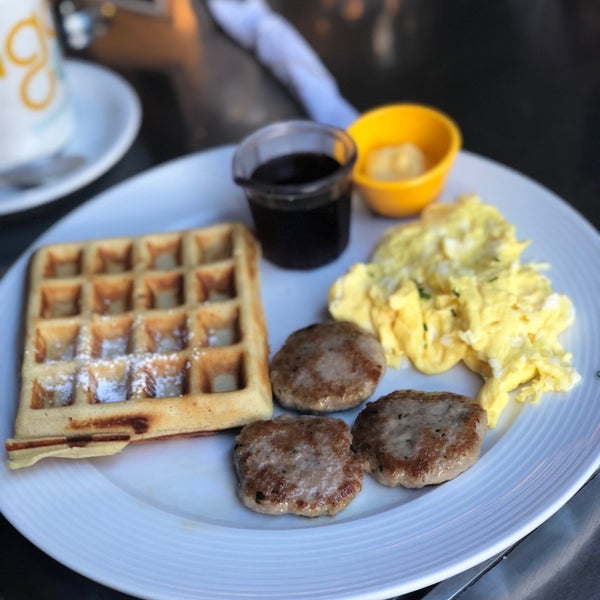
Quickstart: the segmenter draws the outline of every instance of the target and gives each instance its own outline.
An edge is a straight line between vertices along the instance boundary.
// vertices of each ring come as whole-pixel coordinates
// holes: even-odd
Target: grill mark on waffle
[[[65,441],[66,445],[70,447],[83,447],[88,445],[98,440],[91,435],[85,436],[67,437]],[[129,435],[111,435],[103,438],[102,439],[103,442],[125,441],[130,439]]]
[[[121,434],[107,434],[93,435],[71,436],[59,438],[49,438],[45,439],[20,441],[14,440],[7,441],[6,448],[9,451],[19,451],[35,449],[49,448],[54,446],[65,445],[69,447],[82,447],[95,442],[128,442],[131,438],[130,434],[123,433]]]
[[[146,415],[123,415],[125,416],[92,419],[92,420],[87,419],[82,421],[72,420],[69,425],[69,428],[74,430],[91,428],[100,430],[109,429],[120,429],[124,428],[131,429],[137,434],[142,434],[147,432],[151,428],[152,419]]]
[[[115,452],[121,449],[125,441],[132,442],[198,435],[241,426],[273,415],[265,321],[260,297],[259,274],[260,248],[250,231],[240,224],[226,223],[195,230],[51,245],[37,250],[30,263],[28,301],[24,315],[25,327],[21,391],[13,439],[6,441],[11,469],[20,467],[19,444],[34,444],[27,448],[63,446],[88,442],[96,448],[116,435]],[[44,456],[32,459],[29,452],[27,465]]]

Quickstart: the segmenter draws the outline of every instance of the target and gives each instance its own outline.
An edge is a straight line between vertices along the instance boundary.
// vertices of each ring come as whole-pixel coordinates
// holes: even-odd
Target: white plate
[[[79,154],[86,158],[86,163],[71,173],[51,181],[39,187],[22,191],[0,187],[0,216],[23,211],[47,203],[83,187],[103,174],[115,164],[129,148],[138,132],[141,121],[141,109],[139,100],[133,89],[122,77],[107,69],[91,63],[75,60],[66,60],[65,72],[75,112],[76,126],[74,136],[63,152],[67,154]]]
[[[562,338],[584,380],[568,394],[547,394],[539,405],[509,409],[496,430],[488,432],[481,461],[450,483],[420,491],[383,488],[367,477],[363,490],[348,508],[332,518],[273,517],[249,512],[237,502],[231,461],[232,437],[228,432],[212,437],[146,444],[128,448],[116,457],[77,461],[48,460],[28,469],[10,473],[4,463],[0,466],[0,508],[13,525],[42,550],[78,572],[114,588],[147,598],[329,598],[385,598],[421,588],[471,567],[516,542],[560,508],[590,476],[600,463],[600,411],[598,407],[600,316],[598,308],[600,238],[593,228],[567,205],[540,186],[503,167],[465,152],[459,157],[444,196],[449,201],[462,192],[477,191],[517,225],[519,237],[533,239],[525,258],[549,260],[554,287],[572,297],[578,313],[577,323]],[[43,236],[37,243],[195,227],[221,220],[251,221],[242,195],[230,181],[231,147],[226,147],[175,161],[126,182],[75,211]],[[327,286],[353,262],[366,259],[376,239],[391,222],[372,216],[356,201],[350,247],[335,263],[311,272],[284,271],[262,262],[263,295],[272,350],[277,348],[292,330],[325,317]],[[19,315],[27,256],[15,263],[0,286],[0,313],[3,317],[0,347],[0,431],[3,437],[11,435],[18,389]],[[377,394],[399,387],[476,392],[478,379],[460,367],[437,377],[422,376],[408,368],[387,373]]]

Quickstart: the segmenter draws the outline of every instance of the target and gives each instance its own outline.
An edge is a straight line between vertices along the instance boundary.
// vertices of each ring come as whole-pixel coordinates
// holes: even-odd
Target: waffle
[[[114,454],[132,442],[206,434],[243,425],[256,420],[272,418],[273,406],[268,371],[268,347],[259,284],[259,245],[245,227],[234,222],[189,231],[51,245],[36,250],[30,264],[21,388],[14,437],[6,442],[10,468],[26,467],[45,457],[86,457]]]

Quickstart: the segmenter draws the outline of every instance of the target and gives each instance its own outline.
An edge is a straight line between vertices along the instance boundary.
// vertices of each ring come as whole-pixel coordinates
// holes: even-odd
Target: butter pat
[[[424,173],[427,169],[425,155],[419,147],[412,143],[407,142],[398,145],[388,146],[384,146],[371,151],[368,155],[366,160],[365,171],[368,176],[374,179],[385,181],[400,181],[416,177]]]

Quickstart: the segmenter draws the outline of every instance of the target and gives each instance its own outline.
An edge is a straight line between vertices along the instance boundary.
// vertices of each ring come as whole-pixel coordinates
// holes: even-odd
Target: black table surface
[[[596,0],[498,0],[494,2],[431,0],[271,0],[270,5],[291,21],[315,49],[338,82],[342,94],[360,111],[391,102],[415,102],[433,105],[452,115],[462,129],[465,149],[496,160],[536,180],[569,203],[597,229],[600,224],[600,6]],[[273,121],[306,116],[301,106],[273,77],[217,27],[202,1],[166,0],[153,15],[119,7],[106,32],[83,51],[68,50],[68,55],[106,65],[129,81],[141,99],[143,114],[141,129],[132,146],[114,167],[86,187],[28,212],[0,217],[0,270],[5,270],[53,223],[100,192],[158,164],[188,154],[224,144],[233,144],[258,127]],[[60,564],[40,551],[0,517],[0,599],[42,598],[116,599],[128,596],[89,580]],[[409,596],[422,598],[427,589]]]

